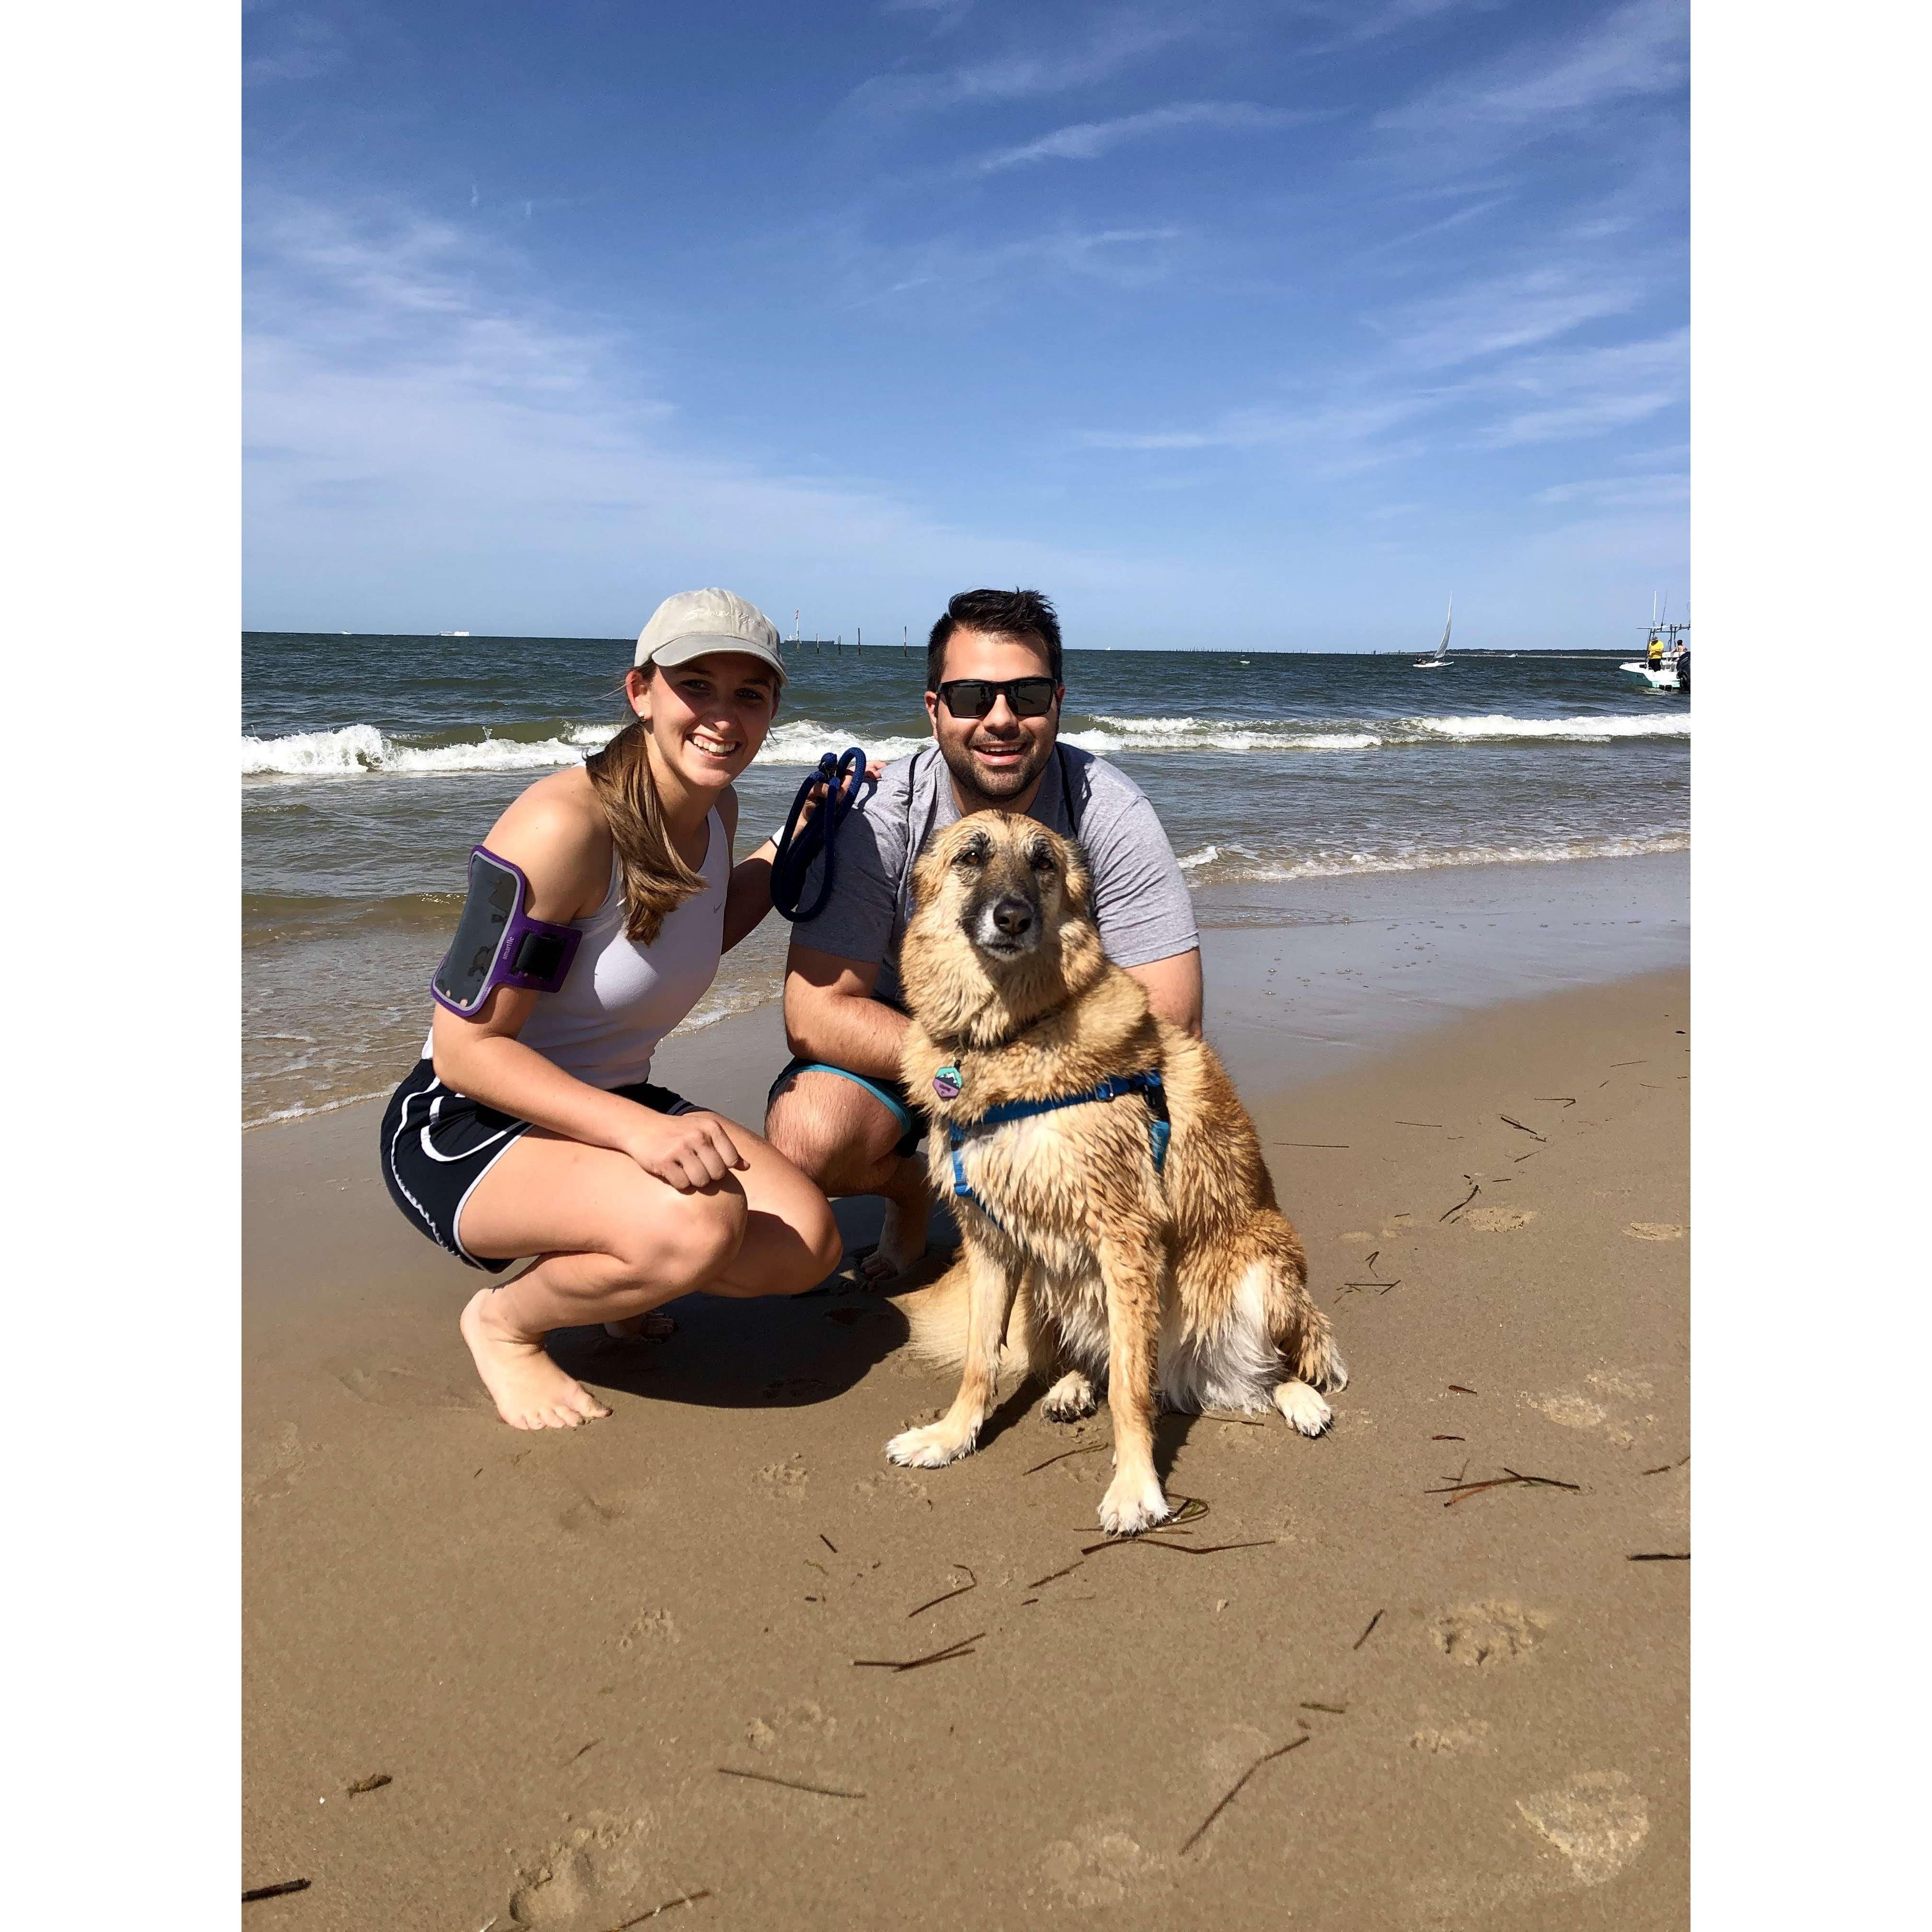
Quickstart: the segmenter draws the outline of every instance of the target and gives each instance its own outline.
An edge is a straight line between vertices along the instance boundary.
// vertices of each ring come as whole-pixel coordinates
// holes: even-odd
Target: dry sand
[[[666,1924],[874,1928],[1085,1919],[1112,1925],[1678,1927],[1688,1917],[1688,1562],[1629,1559],[1688,1552],[1687,982],[1673,971],[1518,1002],[1390,1041],[1366,1064],[1295,1086],[1255,1033],[1234,1064],[1353,1373],[1330,1436],[1171,1417],[1160,1432],[1168,1486],[1210,1506],[1176,1547],[1096,1544],[1106,1417],[1057,1428],[1013,1399],[973,1460],[938,1473],[890,1469],[883,1442],[949,1400],[950,1382],[908,1361],[894,1302],[850,1290],[778,1304],[682,1304],[668,1342],[556,1345],[613,1406],[610,1420],[569,1434],[516,1435],[495,1422],[470,1374],[454,1317],[475,1280],[403,1224],[376,1178],[373,1106],[247,1136],[244,1886],[308,1877],[309,1890],[247,1907],[250,1928],[610,1932],[670,1901]],[[768,1015],[679,1044],[662,1073],[742,1114],[771,1065]],[[1570,1484],[1433,1493],[1513,1470]],[[968,1639],[969,1653],[906,1672],[854,1662],[913,1659]]]

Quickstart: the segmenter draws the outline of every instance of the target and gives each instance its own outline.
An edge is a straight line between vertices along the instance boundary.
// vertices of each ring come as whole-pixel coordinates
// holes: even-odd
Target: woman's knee
[[[680,1291],[703,1286],[730,1265],[743,1245],[748,1224],[748,1208],[742,1190],[730,1182],[679,1198],[673,1212],[654,1214],[628,1227],[620,1257],[630,1283],[640,1287],[673,1287]]]

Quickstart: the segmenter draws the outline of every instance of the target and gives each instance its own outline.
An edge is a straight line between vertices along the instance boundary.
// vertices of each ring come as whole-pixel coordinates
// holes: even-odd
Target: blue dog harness
[[[1015,1100],[995,1105],[976,1120],[963,1125],[956,1121],[947,1123],[955,1197],[970,1201],[998,1226],[1002,1226],[974,1190],[964,1173],[962,1152],[969,1127],[1000,1126],[1063,1108],[1139,1094],[1145,1097],[1149,1111],[1148,1129],[1150,1151],[1156,1177],[1162,1174],[1171,1136],[1171,1123],[1162,1075],[1156,1070],[1130,1076],[1106,1078],[1090,1089],[1074,1094],[1048,1099]],[[958,1092],[957,1068],[941,1068],[933,1082],[943,1096],[949,1099]],[[953,1094],[947,1094],[943,1084],[950,1081]]]

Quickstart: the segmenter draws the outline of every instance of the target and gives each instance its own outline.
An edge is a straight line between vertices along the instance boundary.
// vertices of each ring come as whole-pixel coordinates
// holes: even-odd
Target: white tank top
[[[518,1036],[521,1041],[585,1083],[606,1090],[647,1079],[656,1046],[693,1010],[715,977],[722,955],[724,913],[730,872],[729,842],[716,807],[706,819],[708,842],[700,872],[706,886],[664,917],[656,941],[647,947],[627,938],[620,863],[614,852],[610,884],[604,901],[591,916],[572,922],[584,935],[563,984],[555,994],[538,995],[534,1010]]]

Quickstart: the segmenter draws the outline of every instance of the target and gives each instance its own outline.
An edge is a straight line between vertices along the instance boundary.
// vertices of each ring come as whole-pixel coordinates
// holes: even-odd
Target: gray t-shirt
[[[1167,838],[1145,794],[1118,768],[1075,746],[1061,744],[1048,764],[1028,814],[1062,835],[1073,832],[1062,784],[1062,761],[1074,792],[1079,837],[1093,876],[1095,916],[1106,955],[1121,967],[1138,966],[1195,950],[1199,943],[1190,893]],[[898,948],[913,909],[911,868],[928,837],[961,817],[950,774],[935,743],[885,766],[875,790],[854,807],[836,833],[836,887],[821,914],[794,928],[799,943],[860,964],[880,964],[874,996],[898,1006],[903,1004],[897,965]],[[802,896],[808,903],[821,876],[822,860],[811,868]]]

